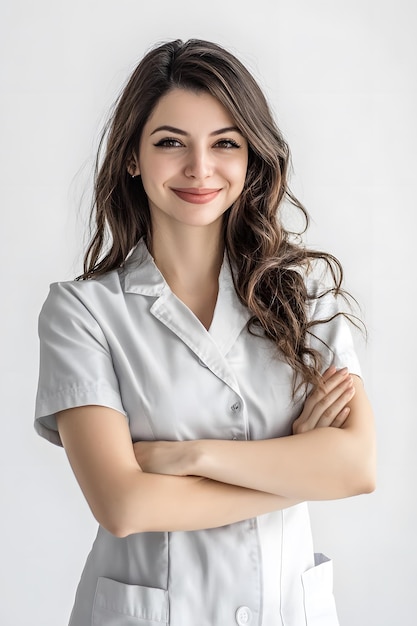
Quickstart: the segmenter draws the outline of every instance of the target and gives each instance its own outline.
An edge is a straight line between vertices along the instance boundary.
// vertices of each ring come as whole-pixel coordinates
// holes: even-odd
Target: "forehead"
[[[152,132],[152,128],[162,124],[169,124],[185,130],[195,127],[206,128],[212,130],[233,125],[234,121],[231,115],[224,105],[217,100],[214,96],[204,91],[194,91],[177,88],[170,91],[159,100],[148,120],[145,126],[145,130]]]

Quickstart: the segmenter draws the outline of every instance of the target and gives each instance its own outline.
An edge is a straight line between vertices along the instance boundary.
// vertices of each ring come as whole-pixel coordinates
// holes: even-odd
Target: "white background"
[[[347,285],[361,303],[369,332],[368,344],[357,338],[367,389],[376,413],[378,441],[378,486],[373,494],[336,502],[316,503],[311,506],[316,547],[335,558],[335,590],[342,626],[414,626],[416,622],[416,476],[416,326],[414,313],[417,144],[417,85],[416,6],[414,0],[329,0],[185,1],[156,2],[89,0],[3,0],[1,6],[0,155],[1,193],[1,339],[0,542],[0,623],[4,626],[66,626],[77,583],[97,527],[73,477],[64,452],[36,436],[32,425],[38,368],[37,316],[52,281],[73,278],[81,269],[91,170],[99,133],[108,110],[133,67],[151,45],[167,39],[196,37],[214,40],[228,47],[246,63],[261,83],[292,150],[294,171],[292,187],[313,217],[308,242],[336,254],[345,266]]]

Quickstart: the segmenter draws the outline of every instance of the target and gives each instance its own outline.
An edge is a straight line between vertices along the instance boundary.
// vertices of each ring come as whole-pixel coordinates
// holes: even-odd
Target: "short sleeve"
[[[53,283],[40,313],[38,326],[40,345],[39,377],[35,410],[35,429],[38,434],[56,445],[62,445],[56,423],[55,414],[62,410],[87,405],[101,405],[115,409],[125,414],[107,340],[94,315],[81,296],[81,285],[75,282]]]
[[[318,297],[313,300],[311,319],[318,322],[329,319],[329,321],[315,324],[310,328],[311,336],[310,345],[319,351],[323,357],[323,371],[332,365],[338,368],[348,367],[350,373],[362,376],[360,364],[354,344],[351,328],[351,324],[341,312],[340,300],[330,292],[320,296],[317,290]]]

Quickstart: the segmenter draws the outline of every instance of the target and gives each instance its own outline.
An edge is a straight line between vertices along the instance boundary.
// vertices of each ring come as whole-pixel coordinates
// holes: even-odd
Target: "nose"
[[[213,172],[214,165],[210,153],[204,147],[195,147],[190,150],[187,156],[187,161],[185,167],[185,175],[190,178],[201,180],[211,176]]]

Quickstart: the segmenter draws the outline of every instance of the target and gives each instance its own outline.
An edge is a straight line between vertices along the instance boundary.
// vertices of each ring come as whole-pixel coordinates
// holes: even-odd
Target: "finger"
[[[332,377],[338,371],[336,367],[333,365],[330,366],[330,367],[325,370],[322,376],[323,381],[325,381]]]
[[[344,367],[339,369],[334,368],[333,374],[327,374],[328,370],[326,372],[326,377],[323,376],[323,381],[326,389],[329,390],[333,389],[336,386],[343,380],[349,376],[349,371],[347,367]]]
[[[335,390],[342,384],[348,380],[348,369],[344,368],[337,370],[333,365],[323,374],[324,386],[322,387],[316,386],[307,398],[303,408],[304,419],[308,419],[313,411],[321,401],[323,401],[329,394]],[[334,398],[336,396],[330,396],[330,403]],[[327,408],[327,404],[326,406],[323,408]]]
[[[352,391],[354,392],[353,380],[350,376],[341,382],[333,389],[320,397],[317,396],[313,398],[314,404],[309,409],[309,415],[306,414],[303,421],[308,424],[309,428],[316,428],[321,419],[321,425],[328,425],[344,407],[350,400],[353,396]]]
[[[355,389],[352,385],[345,390],[329,407],[325,409],[320,417],[316,423],[316,427],[327,427],[332,425],[345,408],[349,408],[345,405],[347,405],[353,397],[355,393]]]
[[[344,407],[340,413],[336,416],[332,422],[327,424],[318,422],[317,427],[318,428],[331,427],[338,428],[342,428],[345,424],[348,417],[350,413],[350,408],[348,407]]]
[[[334,377],[336,377],[336,380],[347,375],[348,371],[347,367],[340,368],[336,368],[333,364],[330,367],[326,369],[322,375],[323,382],[327,382]]]
[[[344,381],[348,378],[349,374],[348,368],[343,368],[338,370],[333,367],[326,370],[323,376],[323,385],[317,385],[310,394],[313,398],[319,398],[323,397],[334,389]]]
[[[320,418],[323,411],[343,392],[345,383],[349,381],[347,368],[338,369],[332,365],[324,372],[323,377],[324,385],[315,387],[307,397],[301,415],[293,422],[293,432],[297,432],[306,431],[314,428]]]
[[[349,415],[350,411],[350,407],[346,406],[342,410],[336,417],[330,425],[332,427],[341,428],[345,423]]]
[[[330,426],[339,428],[343,426],[350,412],[350,407],[343,407],[339,413],[337,413],[337,408],[334,406],[328,409],[326,413],[317,419],[317,415],[312,415],[308,420],[300,420],[300,418],[294,421],[292,430],[293,434],[303,433],[316,429],[314,428],[330,427]],[[345,400],[349,401],[352,397],[348,396]]]

